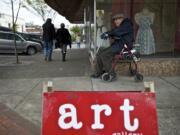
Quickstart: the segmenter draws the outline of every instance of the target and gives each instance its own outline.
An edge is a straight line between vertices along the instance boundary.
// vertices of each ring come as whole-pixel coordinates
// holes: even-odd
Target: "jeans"
[[[52,60],[52,55],[53,45],[53,41],[44,41],[44,55],[46,60]]]
[[[77,47],[80,48],[80,42],[77,42]]]

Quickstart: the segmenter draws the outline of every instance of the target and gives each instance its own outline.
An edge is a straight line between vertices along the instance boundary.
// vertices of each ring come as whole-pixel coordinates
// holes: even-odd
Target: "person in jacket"
[[[44,23],[42,27],[43,29],[43,37],[42,37],[44,45],[44,52],[45,60],[47,61],[51,61],[52,59],[53,43],[53,41],[55,37],[55,30],[54,25],[50,22],[53,21],[49,18],[48,18],[45,23]]]
[[[115,28],[110,31],[103,33],[101,36],[102,39],[106,39],[110,37],[111,38],[114,40],[110,47],[104,49],[99,51],[96,56],[96,62],[95,73],[90,76],[93,78],[98,78],[105,72],[109,72],[111,69],[112,65],[111,65],[113,57],[117,54],[120,53],[126,43],[130,50],[132,48],[134,39],[133,36],[133,25],[129,18],[125,18],[123,14],[119,13],[119,14],[114,15],[112,19],[113,19],[115,26]],[[111,73],[114,74],[116,73]]]
[[[69,45],[71,49],[71,36],[69,32],[65,27],[65,24],[63,23],[61,23],[60,27],[62,27],[58,29],[56,33],[56,36],[57,44],[60,46],[62,55],[62,60],[63,62],[66,61],[65,56],[66,58],[67,46],[68,45]]]

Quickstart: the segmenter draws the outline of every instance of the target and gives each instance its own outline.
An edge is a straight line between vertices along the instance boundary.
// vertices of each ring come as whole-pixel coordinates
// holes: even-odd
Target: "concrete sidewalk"
[[[20,115],[10,109],[5,105],[1,103],[0,104],[0,134],[3,135],[40,135],[40,128],[34,124],[20,116]]]
[[[76,91],[97,91],[95,90],[102,91],[121,91],[140,90],[144,89],[143,83],[135,83],[133,77],[125,77],[119,76],[117,81],[109,83],[105,83],[98,79],[92,79],[88,76],[83,76],[81,77],[70,77],[48,78],[21,79],[1,79],[0,82],[1,89],[0,92],[0,102],[8,106],[13,110],[19,114],[24,118],[30,121],[36,125],[40,130],[41,122],[42,95],[42,85],[44,81],[52,81],[54,90],[62,90],[69,91],[67,90]],[[145,81],[155,81],[155,86],[157,97],[157,106],[159,125],[159,131],[160,135],[176,135],[180,134],[179,124],[180,122],[180,81],[180,77],[145,77]]]
[[[42,85],[44,81],[53,81],[54,90],[77,91],[97,91],[95,90],[104,91],[121,91],[140,90],[144,89],[143,83],[135,83],[134,78],[126,76],[119,76],[117,81],[109,83],[105,83],[98,79],[90,79],[91,70],[89,60],[89,52],[85,49],[73,49],[68,51],[67,60],[64,64],[61,60],[60,50],[55,50],[53,54],[53,62],[48,62],[44,61],[43,54],[40,53],[32,56],[20,55],[20,60],[23,64],[14,64],[15,57],[12,55],[0,55],[0,103],[10,108],[9,111],[13,111],[12,113],[18,115],[12,115],[15,117],[20,118],[19,115],[21,116],[22,120],[17,119],[14,121],[14,125],[26,125],[18,122],[28,120],[27,125],[31,125],[30,123],[33,123],[32,126],[36,125],[37,134],[33,133],[24,134],[22,133],[17,135],[37,135],[40,133],[41,123],[42,94]],[[180,130],[179,126],[180,120],[180,76],[175,77],[144,77],[144,81],[154,81],[157,95],[157,107],[159,122],[159,129],[160,135],[180,135]],[[2,123],[4,123],[4,115],[0,118],[0,135],[6,135],[10,133],[4,133],[4,126]],[[5,130],[8,131],[9,129],[8,124]],[[25,130],[28,126],[20,128]],[[14,120],[13,118],[8,121]],[[14,134],[13,130],[11,134]]]

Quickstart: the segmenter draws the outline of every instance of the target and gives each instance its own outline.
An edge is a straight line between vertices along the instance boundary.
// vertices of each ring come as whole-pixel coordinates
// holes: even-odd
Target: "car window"
[[[29,35],[30,38],[39,39],[40,39],[40,35],[31,35],[33,34]]]
[[[10,40],[14,40],[14,35],[10,33],[7,33],[7,39]]]
[[[13,40],[14,40],[14,34],[12,33],[1,33],[0,31],[0,39]],[[22,38],[17,35],[15,35],[16,41],[22,41]]]
[[[20,35],[26,40],[28,40],[29,39],[27,35],[23,34]]]
[[[1,33],[0,31],[0,39],[8,39],[8,37],[7,33]]]
[[[18,35],[14,35],[16,36],[16,41],[22,41],[22,37],[21,39]]]

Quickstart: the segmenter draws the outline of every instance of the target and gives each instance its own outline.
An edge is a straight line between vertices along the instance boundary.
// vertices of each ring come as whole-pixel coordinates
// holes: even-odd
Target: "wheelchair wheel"
[[[107,82],[111,82],[111,75],[108,73],[104,73],[101,77],[103,81]]]
[[[136,62],[132,61],[133,62],[130,62],[129,68],[129,72],[131,76],[132,76],[136,75],[137,71],[137,66]]]
[[[135,81],[138,82],[142,82],[143,80],[143,75],[142,75],[138,73],[134,76]]]
[[[107,73],[104,73],[101,77],[102,80],[106,82],[111,82],[116,79],[116,74],[114,74],[112,75],[106,72]]]

